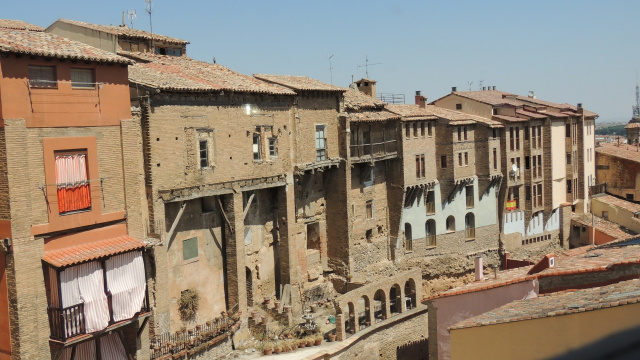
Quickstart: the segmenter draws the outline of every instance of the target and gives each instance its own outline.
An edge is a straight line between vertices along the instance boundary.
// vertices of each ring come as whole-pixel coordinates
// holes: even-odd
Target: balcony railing
[[[48,312],[50,323],[50,331],[52,339],[61,341],[65,341],[76,336],[86,334],[86,326],[84,308],[84,303],[79,304],[64,308],[49,307]],[[137,317],[139,313],[149,312],[148,297],[148,291],[145,295],[141,309],[132,319]],[[109,325],[114,324],[113,317],[111,294],[107,294],[109,309]]]
[[[521,176],[520,171],[516,170],[510,170],[509,173],[509,179],[512,181],[519,181],[521,180]]]
[[[472,196],[467,196],[466,199],[466,207],[469,208],[473,208],[474,206],[474,197]]]
[[[426,206],[426,214],[435,214],[435,202],[427,202],[425,206]]]
[[[48,308],[48,312],[50,321],[50,328],[51,338],[64,341],[69,338],[86,333],[85,327],[84,304],[83,303],[61,309],[59,308]]]
[[[465,230],[465,235],[467,239],[474,239],[475,237],[475,228],[468,228],[466,229]]]
[[[397,146],[395,138],[394,140],[390,140],[376,143],[362,144],[356,144],[350,146],[350,158],[365,158],[372,157],[370,158],[383,157],[389,155],[397,155]]]

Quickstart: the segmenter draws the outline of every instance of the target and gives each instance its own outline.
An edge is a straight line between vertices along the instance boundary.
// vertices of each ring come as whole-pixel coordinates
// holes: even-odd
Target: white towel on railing
[[[143,259],[141,251],[134,251],[112,257],[105,261],[107,280],[107,286],[112,296],[112,308],[114,321],[119,321],[132,318],[135,314],[141,310],[146,292],[146,283],[144,265]]]

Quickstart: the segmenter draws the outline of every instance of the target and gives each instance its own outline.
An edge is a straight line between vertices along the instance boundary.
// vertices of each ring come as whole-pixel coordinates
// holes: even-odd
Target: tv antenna
[[[483,80],[479,80],[478,90],[482,90]]]
[[[127,13],[127,17],[130,23],[131,28],[133,28],[133,23],[136,18],[137,20],[137,15],[135,10],[128,10]]]
[[[472,87],[471,87],[473,83],[473,81],[468,81],[469,92],[470,91],[472,90]]]
[[[333,71],[332,62],[332,57],[335,55],[333,54],[329,56],[328,57],[329,63],[330,79],[330,83],[333,84],[332,79],[332,69]]]
[[[368,66],[372,66],[382,64],[381,62],[377,63],[370,64],[368,59],[368,55],[366,55],[365,58],[365,64],[363,65],[358,65],[357,68],[365,67],[366,73],[366,78],[369,78],[368,67]]]
[[[151,50],[153,53],[153,38],[152,19],[152,0],[145,0],[145,11],[148,13],[149,17],[150,26],[151,40]]]

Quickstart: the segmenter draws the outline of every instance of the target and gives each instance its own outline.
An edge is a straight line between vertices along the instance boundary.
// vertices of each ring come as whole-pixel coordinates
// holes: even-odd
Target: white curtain
[[[135,314],[141,310],[146,291],[146,283],[143,258],[141,251],[134,251],[112,257],[105,261],[107,280],[107,286],[112,296],[112,308],[114,321],[119,321],[132,318]]]
[[[123,344],[118,334],[114,332],[100,338],[100,351],[102,360],[127,360],[127,354]]]
[[[68,268],[61,272],[60,276],[62,297],[62,308],[84,303],[85,331],[89,333],[101,330],[107,327],[109,322],[109,311],[107,298],[104,289],[103,271],[99,262],[90,262]],[[79,329],[73,328],[73,332],[77,334]]]
[[[76,346],[76,350],[75,355],[73,360],[92,360],[96,359],[96,353],[95,342],[96,341],[92,340],[81,343]]]

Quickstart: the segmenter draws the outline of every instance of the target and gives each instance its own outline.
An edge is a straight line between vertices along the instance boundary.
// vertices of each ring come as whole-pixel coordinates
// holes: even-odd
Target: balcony
[[[51,339],[63,342],[78,336],[88,334],[86,325],[85,308],[84,303],[80,303],[66,308],[48,307],[47,311],[49,316],[49,320]],[[115,322],[113,316],[112,297],[109,292],[107,296],[109,307],[109,325],[104,329],[98,332],[108,331],[114,325],[124,325],[138,318],[142,314],[147,314],[151,312],[148,305],[148,294],[146,292],[142,307],[139,312],[134,315],[131,319]]]
[[[355,163],[362,162],[369,162],[377,160],[383,160],[397,157],[397,144],[395,139],[389,140],[375,143],[355,144],[350,145],[350,160]]]

